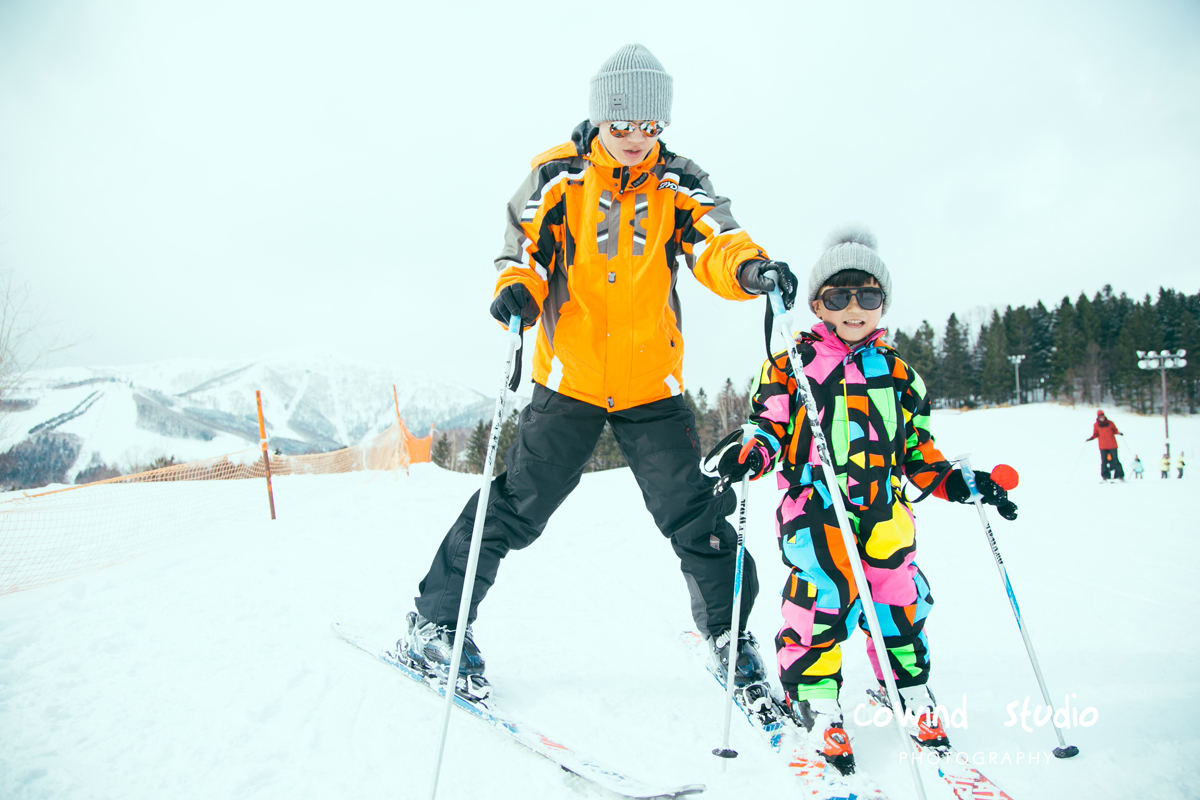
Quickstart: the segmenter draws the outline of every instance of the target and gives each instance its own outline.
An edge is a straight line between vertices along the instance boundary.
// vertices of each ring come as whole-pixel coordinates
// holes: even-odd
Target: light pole
[[[1164,422],[1164,432],[1166,440],[1166,458],[1170,457],[1167,386],[1166,381],[1166,369],[1181,368],[1187,365],[1185,349],[1180,349],[1173,353],[1165,349],[1157,353],[1153,351],[1136,351],[1139,359],[1138,368],[1149,370],[1158,369],[1161,373]]]
[[[1027,357],[1023,354],[1018,355],[1012,355],[1008,356],[1008,360],[1014,365],[1015,371],[1016,404],[1021,404],[1021,394],[1019,376],[1019,364]]]

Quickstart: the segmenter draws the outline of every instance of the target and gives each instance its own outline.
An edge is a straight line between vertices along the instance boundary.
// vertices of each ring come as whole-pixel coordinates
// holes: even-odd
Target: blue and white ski
[[[691,784],[673,787],[651,785],[612,769],[560,742],[554,740],[502,711],[491,698],[475,702],[459,693],[455,694],[455,706],[487,724],[509,738],[566,770],[607,790],[626,797],[648,800],[652,798],[675,798],[702,793],[706,787],[702,784]],[[333,623],[332,630],[336,636],[392,668],[399,674],[441,697],[445,697],[445,685],[410,667],[394,651],[374,645],[339,623]]]

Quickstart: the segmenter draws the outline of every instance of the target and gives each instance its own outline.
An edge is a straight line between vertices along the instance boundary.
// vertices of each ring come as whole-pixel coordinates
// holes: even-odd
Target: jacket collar
[[[857,344],[852,348],[827,328],[824,322],[818,322],[813,326],[811,334],[806,334],[805,338],[810,340],[819,355],[828,356],[834,356],[845,361],[867,348],[871,348],[879,346],[888,347],[881,339],[888,331],[884,328],[878,328],[863,341]]]
[[[602,185],[618,194],[630,189],[639,188],[647,183],[655,166],[659,163],[661,152],[661,143],[656,142],[644,159],[636,165],[626,166],[617,161],[605,148],[598,135],[592,137],[590,151],[585,157],[593,165],[595,173]]]

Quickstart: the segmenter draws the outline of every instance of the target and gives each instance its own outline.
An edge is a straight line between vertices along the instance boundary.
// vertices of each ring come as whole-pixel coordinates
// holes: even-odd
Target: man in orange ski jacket
[[[518,314],[527,328],[540,319],[532,365],[533,397],[520,416],[516,440],[504,456],[507,470],[493,480],[468,621],[496,578],[502,557],[537,540],[551,515],[576,486],[606,424],[610,426],[657,526],[679,556],[695,622],[719,663],[728,663],[737,536],[725,518],[736,504],[731,492],[714,498],[712,478],[702,476],[695,418],[682,398],[682,313],[676,289],[680,257],[698,281],[723,298],[745,301],[776,287],[767,271],[774,271],[789,307],[795,296],[797,281],[785,263],[773,261],[732,218],[729,200],[717,195],[707,174],[695,162],[671,152],[659,136],[670,121],[672,78],[645,47],[634,44],[620,48],[591,80],[590,117],[574,130],[570,141],[534,157],[531,172],[508,205],[506,233],[491,314],[504,324]],[[478,494],[468,502],[442,542],[421,585],[399,651],[413,666],[442,677],[448,670]],[[753,558],[745,556],[736,682],[743,685],[766,680],[762,663],[746,624],[758,588]],[[461,670],[471,686],[485,692],[484,662],[468,625]],[[578,566],[586,595],[572,600],[594,603],[595,582]]]

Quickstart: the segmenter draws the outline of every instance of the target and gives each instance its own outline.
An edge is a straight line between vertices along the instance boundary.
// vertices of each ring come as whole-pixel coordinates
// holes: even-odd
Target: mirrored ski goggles
[[[608,123],[610,133],[616,138],[624,138],[630,134],[636,129],[640,129],[645,136],[652,138],[659,136],[665,128],[665,124],[655,121],[634,122],[630,121],[612,121]]]
[[[875,287],[865,287],[856,289],[840,288],[834,288],[828,289],[819,296],[826,309],[833,311],[840,311],[847,307],[852,297],[856,298],[859,306],[864,310],[874,310],[880,308],[883,302],[884,295],[882,289]]]

